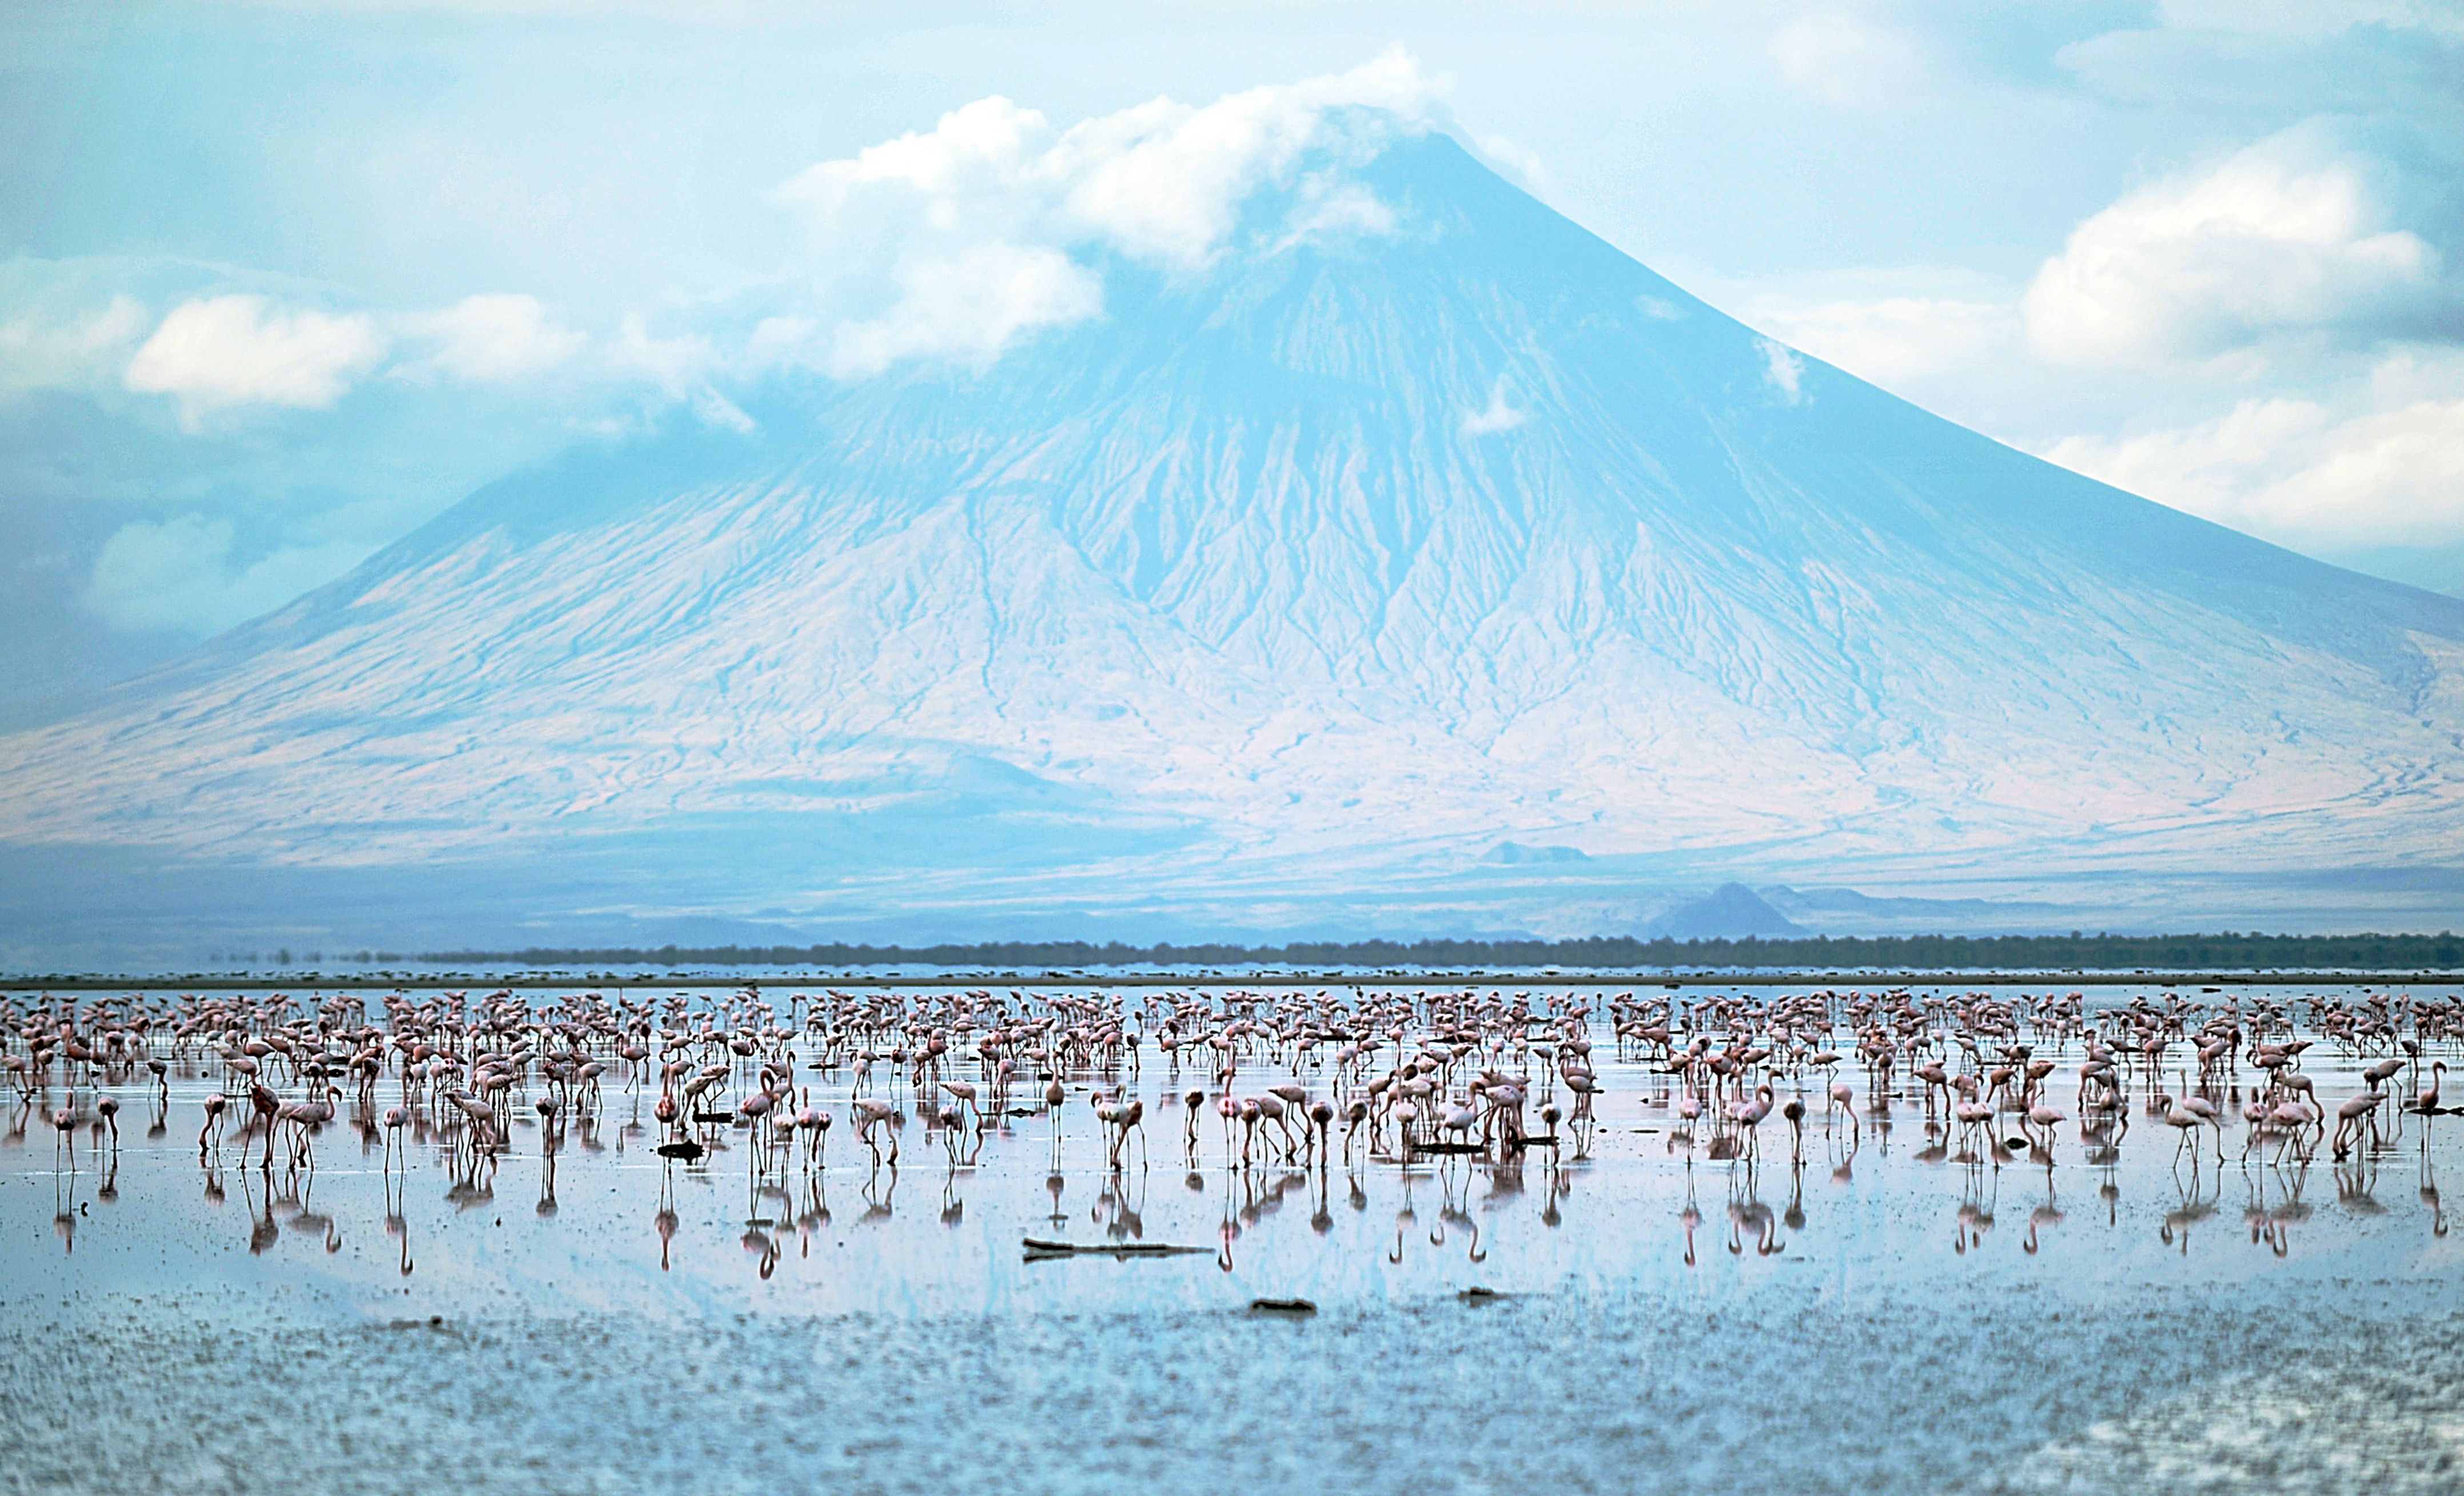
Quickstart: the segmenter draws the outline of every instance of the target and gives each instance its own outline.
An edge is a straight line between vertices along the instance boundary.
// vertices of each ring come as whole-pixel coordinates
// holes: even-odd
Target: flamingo
[[[2340,1105],[2337,1114],[2339,1121],[2330,1151],[2339,1158],[2343,1157],[2354,1143],[2359,1142],[2365,1132],[2375,1138],[2375,1111],[2386,1099],[2386,1094],[2373,1089],[2355,1095]]]
[[[1773,1089],[1767,1081],[1758,1085],[1750,1100],[1733,1106],[1730,1118],[1747,1132],[1747,1155],[1750,1160],[1758,1146],[1758,1126],[1774,1110]]]
[[[198,1137],[199,1156],[201,1161],[207,1156],[209,1135],[218,1149],[220,1125],[228,1098],[218,1093],[206,1097],[204,1104],[204,1122]]]
[[[2441,1101],[2441,1078],[2446,1067],[2444,1061],[2434,1061],[2432,1067],[2432,1073],[2430,1085],[2418,1092],[2413,1110],[2426,1117],[2436,1114]]]
[[[2052,1145],[2055,1130],[2061,1122],[2068,1120],[2067,1115],[2045,1101],[2039,1100],[2029,1110],[2029,1122],[2045,1133],[2048,1152]]]
[[[1860,1130],[1855,1108],[1855,1093],[1846,1081],[1832,1082],[1829,1090],[1829,1099],[1826,1108],[1826,1126],[1833,1110],[1844,1111],[1852,1125],[1852,1143],[1860,1140]]]

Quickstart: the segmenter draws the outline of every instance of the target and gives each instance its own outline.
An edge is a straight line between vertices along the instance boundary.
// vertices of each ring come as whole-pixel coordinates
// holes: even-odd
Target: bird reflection
[[[1470,1264],[1548,1264],[1547,1231],[1567,1225],[1577,1174],[1610,1223],[1634,1200],[1676,1206],[1684,1265],[1699,1265],[1698,1170],[1723,1170],[1729,1259],[1821,1256],[1847,1210],[1809,1225],[1807,1171],[1824,1169],[1843,1199],[1921,1200],[1929,1256],[1948,1204],[1954,1253],[2082,1254],[2152,1226],[2165,1245],[2262,1262],[2395,1216],[2446,1237],[2437,1152],[2453,1146],[2442,1079],[2464,1025],[2456,999],[2149,989],[2081,994],[1820,989],[1614,996],[1539,984],[1362,984],[1347,988],[894,991],[422,992],[0,999],[0,1147],[25,1149],[39,1127],[54,1144],[55,1230],[64,1254],[171,1204],[148,1186],[195,1128],[203,1199],[226,1203],[226,1158],[236,1149],[253,1254],[301,1263],[343,1251],[358,1221],[382,1219],[402,1277],[412,1274],[411,1220],[443,1238],[497,1224],[496,1175],[537,1164],[536,1221],[579,1222],[605,1191],[658,1190],[652,1221],[664,1271],[694,1259],[675,1196],[690,1181],[719,1199],[743,1165],[742,1247],[762,1279],[799,1272],[830,1221],[829,1175],[861,1196],[860,1224],[943,1254],[990,1231],[1161,1248],[1201,1242],[1211,1215],[1219,1267],[1307,1247],[1430,1274]],[[900,1141],[911,1121],[944,1164],[935,1210],[894,1219]],[[1177,1108],[1184,1188],[1151,1193],[1144,1118]],[[2238,1168],[2250,1253],[2207,1228]],[[1993,1247],[1999,1186],[2007,1173],[2029,1219]],[[2305,1203],[2308,1167],[2319,1154],[2332,1162],[2334,1205]],[[2092,1183],[2112,1238],[2069,1222]],[[331,1152],[344,1127],[376,1170],[336,1168]],[[2413,1154],[2416,1192],[2382,1187],[2402,1149]],[[1786,1128],[1787,1189],[1763,1175]],[[704,1240],[701,1270],[734,1261]],[[1164,1059],[1142,1080],[1142,1039]]]

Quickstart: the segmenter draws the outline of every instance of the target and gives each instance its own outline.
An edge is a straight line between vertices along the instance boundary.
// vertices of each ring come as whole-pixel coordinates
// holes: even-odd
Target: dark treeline
[[[2119,935],[2102,934],[1973,936],[1803,937],[1681,940],[1605,936],[1570,940],[1459,940],[1307,942],[1257,947],[1224,944],[1133,946],[1117,942],[995,942],[911,947],[835,944],[764,947],[536,949],[515,952],[450,952],[419,957],[437,964],[554,967],[758,965],[788,967],[848,967],[896,964],[1027,970],[1133,966],[1225,966],[1485,968],[1508,967],[1991,970],[2255,970],[2420,971],[2464,967],[2464,938],[2452,935],[2274,935],[2227,932],[2210,935]]]

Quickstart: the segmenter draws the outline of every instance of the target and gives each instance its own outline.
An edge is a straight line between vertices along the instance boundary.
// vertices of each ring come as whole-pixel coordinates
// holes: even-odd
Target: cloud
[[[2309,114],[2372,115],[2403,121],[2431,140],[2453,137],[2463,99],[2454,86],[2464,54],[2464,7],[2450,11],[2448,28],[2356,24],[2330,7],[2300,4],[2277,11],[2234,2],[2169,25],[2109,32],[2069,44],[2057,52],[2055,61],[2088,90],[2117,101],[2176,113],[2218,108],[2276,120]],[[2315,29],[2275,22],[2317,20]]]
[[[1782,344],[1768,339],[1762,339],[1757,341],[1765,360],[1765,381],[1789,405],[1800,404],[1804,397],[1801,388],[1803,363],[1796,354]]]
[[[1133,255],[1195,268],[1211,258],[1230,234],[1239,207],[1263,186],[1289,180],[1309,154],[1329,150],[1359,160],[1375,154],[1397,125],[1421,123],[1439,90],[1410,55],[1397,49],[1350,72],[1237,93],[1199,109],[1163,99],[1081,123],[1067,132],[1037,166],[1058,181],[1065,216]],[[1375,112],[1372,119],[1352,117],[1362,109]]]
[[[541,375],[574,358],[588,342],[586,334],[558,326],[538,298],[525,295],[473,295],[441,311],[402,315],[392,319],[394,328],[406,338],[429,342],[433,348],[425,358],[404,365],[404,372],[419,378],[440,374],[473,384],[514,384]]]
[[[245,563],[234,556],[234,526],[227,519],[187,515],[160,522],[137,522],[121,527],[103,543],[81,600],[87,610],[113,627],[131,630],[166,629],[205,637],[275,607],[305,591],[341,576],[371,553],[370,546],[341,540],[282,548]]]
[[[673,398],[682,399],[694,385],[705,382],[721,362],[713,342],[705,336],[693,332],[665,339],[652,337],[640,314],[627,314],[621,322],[611,360],[620,370],[644,377]]]
[[[1791,308],[1756,307],[1750,317],[1791,343],[1863,379],[1884,384],[1939,373],[1969,363],[1991,350],[2016,342],[2019,323],[2013,308],[2002,302],[1895,295],[1872,300],[1841,299]]]
[[[916,262],[903,269],[901,297],[881,318],[844,326],[835,334],[827,367],[844,379],[869,376],[910,358],[950,358],[980,364],[991,361],[1029,330],[1081,321],[1097,315],[1102,307],[1102,285],[1098,277],[1056,249],[994,242],[970,247],[953,255]]]
[[[665,339],[652,337],[639,314],[628,314],[622,321],[610,363],[620,372],[646,379],[670,398],[685,403],[704,423],[749,433],[758,429],[756,421],[718,390],[713,381],[726,362],[709,338],[694,332]]]
[[[131,297],[118,293],[103,307],[79,314],[47,314],[47,309],[33,308],[0,323],[0,394],[45,388],[87,388],[106,385],[125,365],[130,349],[144,331],[148,319],[144,308]]]
[[[2406,354],[2387,359],[2354,388],[2322,397],[2276,396],[2246,399],[2218,419],[2116,438],[2076,436],[2057,443],[2042,452],[2049,460],[2184,510],[2300,548],[2331,551],[2373,545],[2422,545],[2464,539],[2464,359]]]
[[[1306,243],[1389,236],[1397,231],[1397,219],[1394,209],[1363,187],[1323,172],[1302,179],[1282,235],[1272,245],[1276,253]]]
[[[1770,49],[1784,79],[1795,90],[1827,103],[1859,108],[1880,108],[1901,101],[1925,78],[1925,59],[1914,37],[1853,15],[1834,13],[1808,17],[1791,23],[1772,36]]]
[[[1491,133],[1477,136],[1472,142],[1480,157],[1502,174],[1535,195],[1544,193],[1554,186],[1554,180],[1539,154],[1512,138],[1502,134]]]
[[[994,357],[1023,335],[1101,315],[1101,257],[1112,253],[1175,274],[1202,273],[1237,240],[1250,202],[1269,187],[1290,194],[1281,221],[1255,226],[1268,251],[1310,239],[1392,231],[1393,210],[1346,174],[1398,134],[1425,130],[1440,86],[1397,50],[1346,73],[1233,94],[1199,108],[1162,98],[1057,130],[1041,113],[995,96],[943,115],[932,130],[911,133],[803,170],[774,190],[774,199],[803,216],[815,247],[810,304],[768,320],[756,341],[771,356],[802,358],[843,377],[861,377],[911,359]]]
[[[252,295],[227,295],[187,301],[173,310],[134,355],[123,380],[131,391],[174,395],[180,401],[184,419],[192,424],[201,412],[249,404],[319,409],[330,406],[385,356],[388,341],[366,315],[331,315],[316,311],[270,312],[267,297]]]
[[[2167,26],[2173,28],[2313,39],[2328,38],[2358,27],[2422,30],[2464,36],[2464,14],[2444,0],[2163,0],[2158,8]]]
[[[1485,409],[1467,413],[1460,425],[1460,432],[1465,436],[1475,437],[1506,431],[1521,427],[1529,418],[1529,412],[1512,407],[1507,403],[1505,379],[1501,378],[1493,385],[1488,405]]]
[[[2277,134],[2206,168],[2169,176],[2130,193],[2077,227],[2060,253],[2044,263],[2021,301],[2030,343],[2046,358],[2075,363],[2153,363],[2214,358],[2281,336],[2303,335],[2359,344],[2432,327],[2454,304],[2439,278],[2440,255],[2421,235],[2390,223],[2390,168],[2370,155],[2339,146],[2326,129],[2309,124]]]

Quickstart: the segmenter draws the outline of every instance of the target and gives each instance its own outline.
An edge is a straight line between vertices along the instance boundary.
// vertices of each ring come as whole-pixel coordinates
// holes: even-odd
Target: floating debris
[[[1295,1297],[1291,1298],[1260,1298],[1252,1300],[1249,1307],[1252,1311],[1298,1315],[1314,1314],[1318,1308],[1309,1300]]]
[[[1074,1256],[1109,1256],[1116,1258],[1155,1257],[1185,1255],[1210,1255],[1213,1249],[1199,1246],[1139,1243],[1072,1243],[1027,1238],[1023,1240],[1023,1250],[1029,1258]]]

